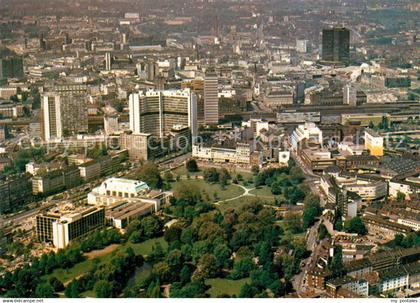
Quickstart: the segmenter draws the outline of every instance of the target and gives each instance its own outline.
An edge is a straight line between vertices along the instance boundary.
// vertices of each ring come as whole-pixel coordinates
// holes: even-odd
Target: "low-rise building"
[[[400,178],[399,176],[395,177],[389,181],[389,195],[394,198],[397,198],[399,192],[405,195],[405,199],[410,200],[414,199],[420,196],[420,178],[417,174],[417,176],[412,176]]]
[[[388,269],[380,270],[378,271],[379,275],[380,283],[379,281],[378,289],[380,293],[384,293],[401,289],[406,288],[409,284],[409,275],[406,270],[404,266],[395,266]]]
[[[204,160],[220,163],[228,163],[247,164],[251,164],[251,156],[253,152],[252,144],[248,143],[238,143],[233,147],[223,147],[209,146],[207,147],[202,144],[194,144],[192,148],[192,156],[199,159]]]
[[[331,152],[324,150],[303,149],[301,152],[301,157],[304,163],[314,172],[322,172],[328,167],[335,165],[336,161],[331,155]]]
[[[119,178],[110,178],[101,183],[101,185],[93,189],[88,195],[88,203],[90,204],[107,206],[119,201],[123,199],[134,198],[142,196],[147,194],[150,190],[149,186],[145,182],[134,180]]]
[[[22,206],[31,201],[32,197],[32,183],[29,174],[21,174],[23,175],[11,176],[0,180],[0,214],[6,213],[16,209]]]
[[[362,297],[368,297],[369,293],[369,285],[367,281],[363,279],[356,279],[350,276],[346,276],[330,280],[326,284],[326,289],[327,295],[333,298],[339,298],[339,293],[340,287],[354,293]]]
[[[108,178],[99,186],[93,189],[88,195],[88,204],[99,206],[110,207],[117,203],[126,202],[139,202],[153,204],[154,211],[158,211],[161,207],[163,205],[169,202],[170,197],[172,196],[172,192],[164,192],[151,190],[145,182],[134,180],[119,178]]]
[[[390,239],[390,240],[394,238],[396,234],[406,234],[412,231],[410,227],[387,220],[379,216],[367,215],[363,215],[362,219],[366,226],[370,234],[374,234],[381,235],[385,239]]]
[[[81,183],[80,175],[79,171],[77,167],[69,167],[65,169],[59,169],[47,172],[33,177],[32,182],[32,190],[34,195],[41,194],[49,194],[58,192],[63,189],[75,187]]]
[[[152,199],[149,201],[143,198],[142,202],[128,202],[124,201],[115,203],[115,204],[107,208],[105,215],[108,223],[118,229],[123,230],[128,226],[131,221],[136,219],[142,216],[152,213],[156,211],[156,202]]]
[[[101,165],[99,161],[95,160],[92,160],[79,165],[80,177],[86,182],[99,178],[101,174]]]

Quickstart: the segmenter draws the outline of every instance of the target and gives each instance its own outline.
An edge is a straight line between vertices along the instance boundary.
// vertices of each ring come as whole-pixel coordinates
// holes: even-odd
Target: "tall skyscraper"
[[[218,90],[218,78],[216,74],[212,72],[206,74],[204,81],[204,116],[205,124],[210,125],[217,125],[219,117]]]
[[[149,90],[145,92],[141,91],[131,94],[129,98],[130,124],[130,129],[134,134],[147,133],[156,136],[163,137],[177,126],[181,125],[190,128],[192,135],[195,136],[197,129],[197,121],[196,96],[188,89],[182,90]]]
[[[6,56],[8,57],[4,57],[0,58],[0,80],[6,79],[9,78],[17,78],[19,79],[24,77],[23,65],[23,61],[21,57],[11,56]]]
[[[326,62],[337,63],[341,63],[348,64],[350,61],[350,31],[345,28],[330,28],[328,29],[323,29],[322,38],[322,60]]]
[[[112,67],[112,60],[111,53],[107,52],[106,54],[105,52],[105,69],[108,71],[110,71]]]
[[[74,134],[88,131],[88,125],[87,102],[86,95],[81,93],[68,93],[50,92],[44,94],[41,104],[42,118],[42,124],[41,122],[43,136],[45,140],[48,140],[56,138],[60,138]]]

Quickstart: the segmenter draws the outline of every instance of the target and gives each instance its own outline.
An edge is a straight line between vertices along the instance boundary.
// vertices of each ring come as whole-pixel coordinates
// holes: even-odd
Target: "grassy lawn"
[[[272,205],[274,205],[274,197],[272,198],[264,198],[258,197],[247,196],[225,202],[222,202],[216,206],[223,212],[230,208],[237,209],[238,209],[243,205],[248,203],[249,202],[260,201],[265,204]]]
[[[192,179],[188,180],[183,180],[179,182],[186,185],[193,184],[198,186],[204,197],[208,195],[210,201],[216,201],[214,198],[214,193],[216,192],[219,199],[217,200],[223,200],[233,198],[242,195],[244,192],[244,190],[238,186],[231,184],[224,189],[223,190],[219,184],[210,184],[203,180],[197,179]],[[173,183],[173,189],[177,183]]]
[[[185,166],[186,165],[183,165],[179,167],[175,169],[174,169],[171,171],[175,178],[176,178],[177,175],[184,176],[188,175],[188,174],[192,177],[198,175],[202,175],[202,171],[194,172],[188,172],[188,171]]]
[[[45,276],[46,280],[47,279],[52,276],[54,276],[65,284],[71,281],[76,278],[81,276],[87,273],[94,268],[95,262],[102,263],[109,263],[114,254],[120,251],[124,251],[127,247],[132,247],[136,255],[141,255],[145,256],[150,254],[154,245],[159,242],[162,246],[163,249],[167,249],[168,245],[164,238],[160,237],[161,238],[151,239],[144,242],[135,244],[131,243],[126,243],[120,246],[115,250],[108,254],[103,255],[94,259],[89,259],[77,264],[69,269],[57,269],[53,271],[50,275]]]
[[[87,260],[77,264],[71,268],[69,269],[57,269],[55,270],[50,274],[46,276],[45,275],[46,279],[53,276],[64,283],[64,284],[71,281],[73,279],[83,275],[93,269],[94,265],[94,261],[91,259],[92,260]]]
[[[122,246],[121,245],[121,249],[124,249],[128,247],[132,247],[136,255],[141,255],[146,256],[151,254],[154,245],[159,242],[161,245],[163,249],[167,249],[168,245],[166,241],[165,241],[163,237],[152,239],[151,239],[141,243],[126,243],[126,245]]]
[[[275,197],[271,192],[271,188],[267,186],[263,186],[258,188],[257,188],[250,191],[250,193],[255,195],[258,196],[271,196]]]
[[[207,292],[212,298],[222,295],[222,294],[226,294],[232,296],[234,295],[238,296],[241,288],[245,283],[250,281],[250,279],[248,278],[237,280],[233,280],[217,278],[218,279],[209,279],[205,281],[205,284],[211,286],[211,287]]]

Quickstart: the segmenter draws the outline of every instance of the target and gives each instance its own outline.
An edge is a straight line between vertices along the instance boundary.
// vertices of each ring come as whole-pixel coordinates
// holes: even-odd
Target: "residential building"
[[[368,215],[363,215],[362,219],[367,228],[369,233],[372,234],[380,235],[383,239],[393,240],[396,234],[407,234],[413,230],[409,227],[398,223],[392,222],[382,217],[378,216]]]
[[[78,167],[69,167],[65,169],[59,169],[51,171],[46,172],[42,174],[32,177],[32,191],[34,195],[41,194],[49,194],[58,192],[63,189],[75,187],[81,183],[80,175]]]
[[[0,214],[6,213],[15,210],[20,207],[31,201],[32,197],[32,183],[29,174],[23,174],[21,175],[11,176],[0,180]]]
[[[389,196],[397,199],[398,193],[404,194],[406,200],[412,200],[418,198],[420,194],[420,177],[416,174],[409,176],[400,175],[395,177],[389,181]]]
[[[84,133],[88,132],[88,120],[86,95],[78,93],[52,92],[44,94],[41,101],[42,121],[41,126],[44,140],[58,139],[64,137],[69,136],[73,134]]]
[[[368,297],[369,293],[369,285],[367,281],[362,279],[358,280],[350,276],[344,276],[344,277],[333,279],[326,282],[326,291],[328,296],[334,298],[339,298],[339,288],[343,288],[347,290],[363,297]]]
[[[80,176],[84,181],[88,182],[99,178],[103,176],[109,175],[121,169],[121,163],[125,158],[124,151],[120,151],[122,152],[112,155],[108,155],[102,156],[96,159],[85,161],[78,166],[80,172]]]
[[[250,119],[250,120],[242,122],[242,127],[247,127],[252,129],[254,133],[254,137],[258,137],[261,133],[264,130],[268,131],[269,129],[269,123],[268,121],[264,121],[260,119]]]
[[[388,269],[378,270],[380,281],[378,289],[380,293],[384,293],[393,291],[401,289],[408,287],[409,283],[409,275],[406,270],[404,266],[394,266]]]

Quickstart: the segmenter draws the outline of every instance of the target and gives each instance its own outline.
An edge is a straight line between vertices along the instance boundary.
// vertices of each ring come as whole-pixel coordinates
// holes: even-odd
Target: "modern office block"
[[[328,29],[324,29],[322,33],[322,60],[326,62],[339,63],[348,64],[350,60],[350,31],[345,28],[332,28]]]
[[[130,122],[130,130],[135,134],[147,133],[161,138],[170,133],[176,127],[180,125],[189,127],[193,136],[196,132],[197,124],[196,111],[196,96],[188,89],[182,90],[165,90],[161,91],[153,90],[149,90],[145,92],[141,91],[130,95],[129,100]]]
[[[204,116],[205,124],[210,125],[218,125],[219,114],[218,93],[218,76],[214,73],[209,73],[205,75],[204,86]]]

